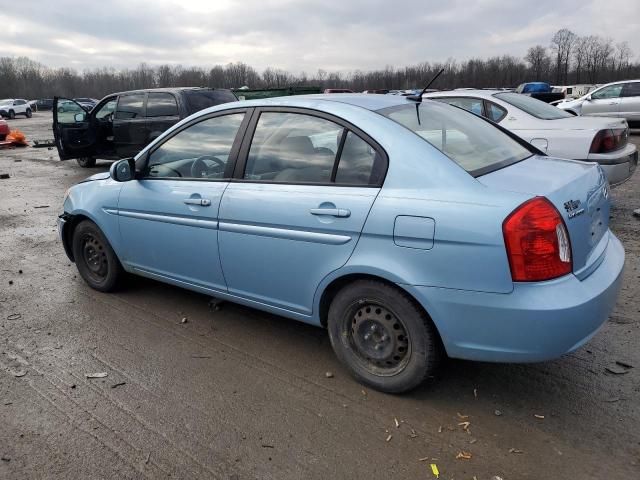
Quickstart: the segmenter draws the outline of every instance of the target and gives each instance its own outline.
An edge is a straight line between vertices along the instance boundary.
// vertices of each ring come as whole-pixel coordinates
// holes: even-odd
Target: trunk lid
[[[588,267],[589,263],[597,260],[597,255],[591,255],[608,229],[610,204],[609,197],[609,187],[603,171],[597,164],[539,156],[533,156],[518,163],[477,178],[479,182],[491,188],[545,197],[552,202],[563,218],[570,237],[574,274]]]

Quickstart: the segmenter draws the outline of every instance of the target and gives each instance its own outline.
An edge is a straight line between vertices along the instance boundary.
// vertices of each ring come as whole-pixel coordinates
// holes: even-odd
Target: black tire
[[[337,293],[330,306],[328,314],[328,330],[331,343],[337,357],[357,380],[375,389],[389,393],[400,393],[408,391],[420,385],[436,371],[441,355],[441,341],[436,329],[429,317],[406,292],[383,282],[374,280],[359,280],[345,287]]]
[[[31,109],[27,109],[26,112],[26,118],[31,118],[32,116],[32,111]]]
[[[9,118],[11,119],[15,119],[15,112],[12,110],[10,110],[9,113]]]
[[[115,253],[104,235],[94,222],[87,220],[83,220],[76,227],[73,233],[72,244],[72,249],[76,265],[80,274],[89,286],[99,291],[108,292],[115,290],[123,274],[123,269]]]
[[[95,166],[96,164],[96,159],[92,157],[84,157],[76,159],[78,165],[84,168],[91,168]]]

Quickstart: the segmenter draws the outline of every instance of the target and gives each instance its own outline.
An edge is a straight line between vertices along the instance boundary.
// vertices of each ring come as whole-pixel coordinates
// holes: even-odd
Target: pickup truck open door
[[[90,114],[76,102],[72,100],[60,97],[55,97],[53,104],[53,130],[56,146],[61,160],[75,159],[85,157],[94,157],[97,153],[98,137],[96,125],[91,120]]]

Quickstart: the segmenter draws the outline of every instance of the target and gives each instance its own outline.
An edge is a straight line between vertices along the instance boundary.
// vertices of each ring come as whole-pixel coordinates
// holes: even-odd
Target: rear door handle
[[[211,200],[203,198],[188,198],[184,200],[184,203],[188,205],[197,205],[207,207],[211,205]]]
[[[308,211],[313,215],[324,215],[344,218],[349,217],[351,214],[350,210],[346,209],[326,208],[315,208]]]

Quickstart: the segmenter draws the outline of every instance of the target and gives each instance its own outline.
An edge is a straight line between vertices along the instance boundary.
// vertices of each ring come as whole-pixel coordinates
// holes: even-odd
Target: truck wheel
[[[91,168],[95,166],[96,164],[96,159],[92,157],[81,157],[83,158],[78,158],[77,161],[78,165],[84,168]]]
[[[11,119],[15,119],[15,112],[12,110],[10,110],[9,113],[9,118]]]
[[[430,318],[407,293],[391,285],[375,280],[360,280],[344,287],[334,298],[328,311],[328,331],[335,354],[357,380],[378,390],[390,393],[401,393],[415,388],[435,372],[441,355],[441,340]]]
[[[26,112],[26,118],[31,118],[32,116],[32,111],[31,109],[27,109]]]
[[[76,265],[81,276],[91,288],[104,292],[109,292],[116,289],[119,281],[123,274],[123,269],[115,253],[104,235],[95,223],[87,219],[78,224],[73,233],[72,244],[72,249]]]

